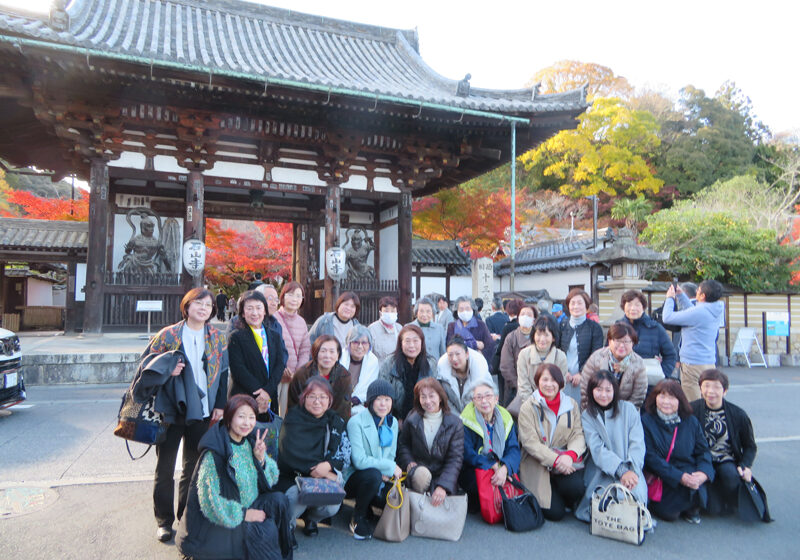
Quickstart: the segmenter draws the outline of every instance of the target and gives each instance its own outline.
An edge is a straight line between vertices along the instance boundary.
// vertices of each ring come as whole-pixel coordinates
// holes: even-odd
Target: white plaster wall
[[[547,289],[553,299],[563,299],[567,296],[570,285],[578,285],[583,284],[586,291],[591,294],[591,282],[589,268],[574,268],[563,271],[553,271],[545,273],[523,274],[516,274],[514,287],[516,291]],[[502,291],[510,291],[510,279],[508,275],[501,277],[495,277],[495,292]]]
[[[450,289],[451,301],[462,295],[472,296],[472,281],[471,277],[465,276],[452,276],[450,279]],[[427,278],[423,276],[420,284],[421,294],[413,294],[415,301],[418,297],[427,295],[433,292],[444,295],[446,294],[446,278]],[[416,288],[416,276],[412,276],[412,293]]]
[[[50,282],[40,280],[33,278],[27,278],[26,297],[26,306],[53,306],[53,292],[52,288],[53,284]]]
[[[398,279],[398,227],[396,224],[379,230],[380,255],[380,272],[381,280],[394,280]]]

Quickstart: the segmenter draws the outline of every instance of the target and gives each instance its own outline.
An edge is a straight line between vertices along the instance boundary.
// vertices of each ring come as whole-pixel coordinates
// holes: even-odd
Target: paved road
[[[123,385],[31,387],[28,404],[0,420],[0,557],[24,560],[44,558],[84,559],[177,558],[175,547],[155,542],[150,495],[154,456],[131,463],[123,442],[111,435]],[[775,523],[748,525],[734,519],[704,518],[699,527],[680,522],[660,524],[641,549],[590,536],[588,526],[574,519],[547,524],[538,531],[526,534],[507,533],[502,527],[485,525],[478,517],[469,517],[462,540],[453,544],[410,537],[404,544],[353,541],[345,527],[350,511],[344,511],[314,540],[300,535],[296,559],[347,558],[364,553],[380,556],[382,560],[421,558],[517,558],[521,555],[553,555],[566,547],[598,559],[653,558],[757,557],[796,559],[800,495],[795,467],[800,461],[800,423],[796,421],[796,403],[800,402],[800,370],[793,368],[753,370],[729,369],[733,384],[728,396],[730,400],[746,407],[753,419],[760,448],[754,471],[768,493]],[[12,502],[23,514],[11,512]]]

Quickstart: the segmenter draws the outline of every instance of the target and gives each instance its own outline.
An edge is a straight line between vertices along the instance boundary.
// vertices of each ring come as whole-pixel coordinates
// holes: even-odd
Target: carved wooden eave
[[[149,166],[157,156],[175,157],[183,167],[208,170],[220,162],[263,165],[266,178],[274,167],[311,170],[324,182],[340,184],[357,175],[363,176],[371,193],[377,179],[388,179],[393,186],[417,196],[460,184],[509,160],[510,120],[517,119],[517,147],[520,154],[560,129],[575,126],[575,117],[586,107],[585,90],[541,96],[536,89],[501,91],[472,88],[464,95],[456,95],[457,81],[438,76],[418,57],[416,32],[366,26],[235,1],[164,0],[156,4],[148,1],[76,0],[50,20],[0,12],[0,127],[6,134],[0,141],[0,154],[19,166],[32,165],[87,176],[90,158],[115,159],[124,152],[143,153]]]

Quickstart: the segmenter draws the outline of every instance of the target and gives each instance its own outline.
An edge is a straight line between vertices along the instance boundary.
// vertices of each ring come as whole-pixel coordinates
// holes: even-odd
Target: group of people
[[[157,333],[141,358],[141,378],[170,397],[160,411],[169,425],[164,442],[157,446],[156,477],[153,494],[158,540],[171,540],[175,518],[179,520],[176,544],[186,558],[290,558],[297,544],[294,533],[297,519],[302,519],[304,535],[318,535],[318,523],[338,513],[339,505],[309,506],[301,499],[297,476],[336,481],[355,502],[349,526],[356,540],[370,539],[375,526],[370,506],[383,504],[392,479],[407,474],[407,483],[417,492],[428,492],[435,507],[450,495],[466,491],[471,509],[477,509],[481,479],[501,487],[509,476],[518,476],[536,497],[547,519],[560,520],[570,511],[589,522],[591,496],[596,487],[616,481],[627,487],[643,503],[649,503],[645,473],[661,479],[664,493],[648,507],[660,518],[698,521],[701,506],[717,513],[735,508],[739,479],[749,480],[756,449],[748,416],[724,398],[729,385],[725,374],[711,366],[695,377],[700,398],[688,401],[686,387],[667,377],[648,389],[645,359],[669,363],[676,358],[661,343],[663,328],[643,313],[645,301],[639,292],[621,298],[626,320],[611,325],[605,338],[599,324],[585,317],[591,300],[583,290],[572,290],[565,301],[570,317],[560,322],[550,314],[518,300],[508,306],[510,318],[499,334],[491,333],[468,296],[457,299],[454,317],[443,302],[420,298],[414,309],[414,322],[398,326],[396,299],[381,299],[379,319],[368,326],[359,323],[360,299],[354,292],[341,293],[332,311],[321,315],[310,328],[299,314],[305,293],[301,284],[289,281],[279,293],[266,283],[244,293],[226,334],[209,323],[216,310],[214,294],[200,287],[187,292],[181,303],[182,321]],[[177,510],[174,503],[173,474],[179,445],[184,444]],[[688,326],[687,311],[670,311]],[[270,443],[267,433],[279,425],[277,441]],[[502,383],[502,394],[491,375],[494,369]],[[698,308],[714,303],[698,297]]]

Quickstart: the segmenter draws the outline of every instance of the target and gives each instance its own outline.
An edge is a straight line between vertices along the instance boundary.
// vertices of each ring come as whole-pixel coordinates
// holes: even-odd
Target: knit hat
[[[370,384],[367,390],[366,403],[368,405],[378,397],[381,396],[387,396],[394,400],[394,392],[392,386],[389,382],[382,379],[377,379]]]

